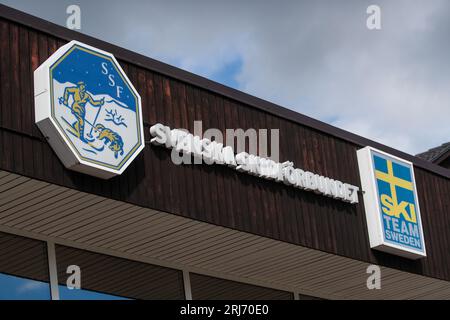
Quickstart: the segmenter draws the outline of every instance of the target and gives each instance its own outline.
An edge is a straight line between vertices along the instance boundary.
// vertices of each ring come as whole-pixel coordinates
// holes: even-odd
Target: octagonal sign
[[[80,172],[106,179],[122,173],[144,147],[144,140],[142,120],[141,98],[112,54],[76,41],[72,41],[60,48],[34,72],[35,108],[36,123],[58,156],[67,168]]]

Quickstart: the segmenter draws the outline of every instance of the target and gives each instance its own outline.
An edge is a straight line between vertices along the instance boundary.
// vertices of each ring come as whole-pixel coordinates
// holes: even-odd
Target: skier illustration
[[[68,87],[64,89],[64,94],[62,103],[66,106],[70,107],[72,113],[77,119],[72,125],[72,126],[75,131],[75,133],[80,140],[84,142],[87,142],[84,136],[85,120],[86,111],[85,107],[88,102],[95,107],[101,107],[104,103],[104,97],[100,100],[94,100],[90,94],[86,90],[86,86],[83,81],[79,81],[76,86],[72,87]],[[70,96],[73,96],[73,101],[71,106],[68,105],[68,100]]]

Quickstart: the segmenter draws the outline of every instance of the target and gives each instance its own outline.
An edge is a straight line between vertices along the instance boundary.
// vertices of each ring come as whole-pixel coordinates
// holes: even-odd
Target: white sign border
[[[117,175],[121,175],[141,151],[145,148],[145,144],[141,97],[115,58],[113,54],[75,40],[73,40],[61,47],[44,62],[34,71],[35,120],[35,122],[59,158],[68,169],[104,179],[109,179]],[[50,67],[55,62],[74,46],[76,45],[102,54],[112,59],[116,66],[122,74],[128,85],[138,99],[138,124],[140,125],[141,143],[134,153],[122,166],[119,170],[109,168],[81,159],[76,151],[60,129],[53,118],[51,112],[51,98]]]
[[[368,146],[357,151],[357,156],[362,188],[364,205],[371,248],[381,251],[397,255],[414,260],[426,257],[426,247],[421,216],[420,207],[417,190],[413,163],[372,147]],[[417,207],[416,212],[417,218],[419,222],[419,231],[422,238],[423,248],[423,252],[416,250],[404,247],[388,242],[384,241],[382,220],[380,218],[380,214],[381,210],[377,190],[374,166],[372,154],[374,152],[381,154],[403,163],[411,165],[412,181],[414,186],[415,198]]]

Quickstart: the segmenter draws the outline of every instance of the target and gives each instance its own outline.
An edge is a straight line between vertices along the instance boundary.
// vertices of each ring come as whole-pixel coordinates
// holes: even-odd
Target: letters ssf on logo
[[[58,156],[67,168],[105,179],[121,174],[145,146],[142,123],[141,98],[112,54],[75,41],[72,41],[59,49],[34,72],[36,123]]]
[[[417,259],[426,256],[421,219],[412,163],[388,154],[370,147],[366,147],[357,151],[358,161],[364,195],[364,202],[368,227],[370,242],[372,248],[413,259]]]

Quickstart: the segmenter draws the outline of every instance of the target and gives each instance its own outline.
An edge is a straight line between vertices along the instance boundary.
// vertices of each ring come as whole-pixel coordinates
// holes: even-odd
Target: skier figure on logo
[[[63,104],[68,106],[68,102],[69,96],[73,95],[73,102],[70,108],[72,113],[77,119],[72,125],[79,139],[83,141],[83,142],[87,142],[84,136],[85,118],[86,111],[85,106],[87,102],[96,107],[102,106],[104,103],[104,97],[100,100],[94,100],[90,94],[86,90],[86,86],[84,81],[78,82],[76,87],[67,87],[64,91]]]

